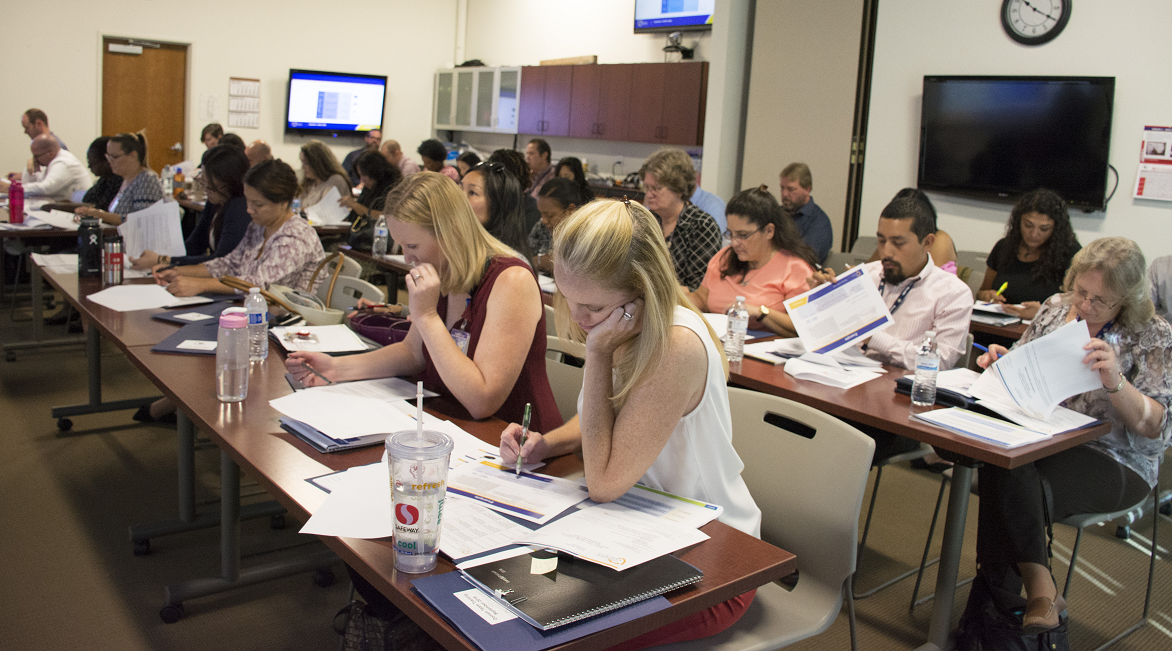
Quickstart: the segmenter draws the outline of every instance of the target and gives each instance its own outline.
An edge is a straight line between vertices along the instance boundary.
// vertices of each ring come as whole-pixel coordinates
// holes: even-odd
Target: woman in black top
[[[96,182],[86,192],[81,203],[93,206],[108,206],[118,192],[122,182],[122,178],[113,172],[106,157],[106,150],[109,137],[101,136],[92,142],[87,152],[87,163],[90,170],[97,178]]]
[[[525,227],[524,197],[526,196],[520,183],[501,163],[485,162],[470,170],[465,176],[461,185],[477,218],[487,231],[509,247],[521,254],[526,261],[530,260],[531,253]]]
[[[576,202],[579,206],[589,202],[594,199],[594,192],[589,186],[585,176],[585,172],[581,160],[575,157],[565,157],[558,162],[556,170],[556,176],[569,179],[574,182],[580,195],[580,200]]]
[[[206,189],[207,201],[198,221],[185,242],[186,256],[173,257],[146,250],[138,259],[130,259],[134,269],[149,269],[161,265],[193,265],[226,255],[236,248],[251,222],[243,192],[243,180],[250,167],[243,150],[228,144],[220,144],[205,152],[202,171],[196,178]]]
[[[399,167],[391,164],[379,151],[367,151],[360,155],[354,165],[355,173],[360,177],[363,190],[359,197],[343,196],[338,202],[352,210],[346,221],[352,224],[348,242],[353,248],[368,249],[373,245],[373,227],[384,207],[387,194],[403,178]]]
[[[1072,228],[1067,210],[1062,198],[1053,191],[1038,189],[1023,196],[1012,211],[1006,230],[1006,237],[997,242],[987,260],[987,272],[977,295],[978,300],[1004,303],[1006,312],[1024,319],[1032,319],[1043,302],[1052,295],[1060,292],[1063,279],[1073,257],[1082,248]],[[1004,284],[1006,290],[997,294]]]

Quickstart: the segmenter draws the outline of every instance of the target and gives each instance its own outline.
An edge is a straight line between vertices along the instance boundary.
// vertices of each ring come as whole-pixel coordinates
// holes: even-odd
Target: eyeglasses
[[[1121,301],[1108,302],[1099,297],[1091,296],[1084,290],[1076,286],[1071,290],[1077,299],[1077,303],[1088,302],[1095,311],[1109,311],[1119,305]]]
[[[762,230],[759,227],[758,229],[748,232],[733,233],[732,231],[726,229],[723,233],[723,237],[732,241],[745,241]]]
[[[105,155],[107,160],[111,161],[116,160],[122,157],[129,155],[130,152],[127,152],[119,154],[113,155],[107,152]]]
[[[648,184],[645,183],[643,187],[644,193],[647,194],[658,193],[667,188],[664,186]]]

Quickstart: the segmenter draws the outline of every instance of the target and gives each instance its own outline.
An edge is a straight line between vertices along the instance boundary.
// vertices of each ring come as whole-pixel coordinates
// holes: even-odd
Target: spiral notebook
[[[531,625],[545,631],[621,608],[701,581],[703,576],[700,570],[672,555],[665,555],[621,572],[553,550],[539,550],[459,570],[467,580],[497,600]]]

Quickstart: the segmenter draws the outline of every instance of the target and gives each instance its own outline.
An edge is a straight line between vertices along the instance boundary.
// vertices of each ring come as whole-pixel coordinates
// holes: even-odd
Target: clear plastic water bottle
[[[246,398],[248,389],[249,365],[249,343],[247,323],[247,316],[239,313],[227,313],[220,316],[218,332],[216,354],[217,396],[221,402],[240,402]]]
[[[164,166],[161,175],[161,179],[164,195],[172,195],[173,191],[173,178],[174,172],[170,164]]]
[[[290,207],[293,214],[299,217],[303,216],[301,209],[301,202],[299,198],[294,198],[291,203]]]
[[[244,303],[248,321],[249,355],[250,361],[264,361],[267,357],[269,348],[268,341],[268,327],[269,315],[265,298],[260,293],[260,289],[252,286]]]
[[[913,386],[911,396],[912,404],[917,407],[929,407],[935,404],[937,377],[940,366],[940,358],[936,348],[936,333],[932,331],[927,331],[916,358]]]
[[[745,303],[745,297],[737,296],[735,301],[726,312],[728,319],[728,328],[724,347],[729,363],[741,362],[743,358],[744,343],[747,333],[747,328],[749,316]]]
[[[389,231],[385,215],[380,215],[374,227],[374,232],[372,248],[372,255],[379,257],[385,256],[387,252],[389,240]]]

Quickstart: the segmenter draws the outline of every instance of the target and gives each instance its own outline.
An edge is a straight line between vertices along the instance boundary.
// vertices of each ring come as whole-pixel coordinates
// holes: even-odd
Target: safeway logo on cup
[[[396,518],[399,523],[406,525],[415,525],[419,520],[419,512],[417,508],[408,504],[400,504],[395,507]]]

